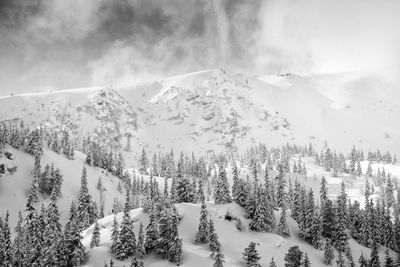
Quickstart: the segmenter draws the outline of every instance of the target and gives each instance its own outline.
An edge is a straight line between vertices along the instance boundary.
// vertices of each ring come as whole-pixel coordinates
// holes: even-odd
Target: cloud
[[[5,93],[18,91],[37,90],[47,87],[57,89],[95,85],[110,84],[116,86],[126,85],[137,81],[221,66],[252,75],[281,72],[331,72],[351,70],[372,70],[398,67],[400,34],[395,27],[400,22],[396,12],[400,6],[399,1],[355,0],[348,1],[340,0],[254,0],[250,1],[230,0],[145,0],[87,0],[83,1],[65,0],[7,0],[0,3],[0,92]]]
[[[263,55],[264,61],[260,61],[259,64],[274,65],[287,71],[300,72],[331,72],[360,70],[371,71],[377,71],[388,68],[398,68],[400,37],[400,32],[396,30],[394,26],[400,24],[400,18],[397,13],[400,7],[400,1],[351,0],[347,1],[341,0],[337,1],[319,0],[295,1],[284,0],[280,1],[265,1],[259,14],[261,26],[261,39],[258,45],[258,50],[269,51]]]

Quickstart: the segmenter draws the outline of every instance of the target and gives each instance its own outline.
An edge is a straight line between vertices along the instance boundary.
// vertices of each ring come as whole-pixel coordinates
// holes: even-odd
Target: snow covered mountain
[[[337,148],[346,151],[354,144],[367,150],[379,148],[400,154],[400,106],[395,99],[400,95],[396,90],[376,75],[362,73],[344,73],[325,75],[311,75],[303,76],[291,74],[270,75],[250,78],[242,74],[231,74],[222,69],[213,69],[177,76],[124,88],[103,88],[99,87],[8,96],[0,97],[0,118],[11,120],[21,119],[32,124],[45,124],[52,128],[68,127],[77,138],[90,134],[102,142],[117,148],[126,148],[130,142],[134,151],[144,146],[153,151],[172,148],[205,152],[213,150],[231,149],[236,150],[262,141],[269,145],[282,144],[287,142],[306,143],[312,142],[321,148],[325,141]]]

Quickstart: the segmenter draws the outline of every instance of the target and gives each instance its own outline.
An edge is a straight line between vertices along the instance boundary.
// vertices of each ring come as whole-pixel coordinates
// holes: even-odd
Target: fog
[[[397,28],[399,24],[400,1],[317,0],[311,1],[288,0],[260,1],[221,0],[217,1],[205,0],[148,0],[144,1],[128,0],[115,1],[107,0],[87,0],[83,1],[61,0],[1,0],[0,6],[0,94],[101,85],[123,86],[147,80],[209,68],[224,67],[232,71],[255,75],[283,72],[306,73],[361,71],[392,73],[399,69],[400,32]]]

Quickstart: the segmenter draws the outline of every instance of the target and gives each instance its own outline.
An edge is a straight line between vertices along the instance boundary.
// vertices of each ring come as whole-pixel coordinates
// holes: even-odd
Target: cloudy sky
[[[209,68],[224,67],[232,71],[239,71],[251,75],[257,75],[281,72],[307,73],[352,71],[357,70],[379,72],[399,68],[400,60],[400,1],[394,0],[173,0],[84,0],[0,0],[0,94],[103,85],[123,86],[146,80]]]

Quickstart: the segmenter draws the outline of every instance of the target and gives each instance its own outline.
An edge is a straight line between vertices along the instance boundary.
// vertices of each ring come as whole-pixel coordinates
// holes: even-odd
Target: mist
[[[229,0],[214,1],[206,0],[168,0],[164,1],[150,0],[143,1],[129,0],[118,1],[100,0],[75,1],[69,0],[2,0],[0,5],[0,91],[2,95],[11,93],[50,90],[100,85],[123,86],[167,76],[210,68],[224,67],[234,72],[242,72],[248,75],[258,75],[284,72],[309,73],[356,71],[391,73],[399,68],[400,34],[398,30],[400,1],[350,1],[310,0],[306,1],[284,0],[249,1]]]

